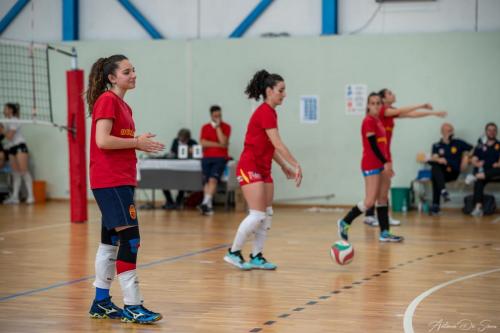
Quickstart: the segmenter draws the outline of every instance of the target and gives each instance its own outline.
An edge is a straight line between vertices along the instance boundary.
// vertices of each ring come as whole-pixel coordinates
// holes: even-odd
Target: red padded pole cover
[[[70,189],[71,223],[82,223],[87,221],[87,174],[86,151],[85,109],[83,97],[84,81],[84,74],[83,70],[71,70],[66,72],[67,86],[68,115],[67,120],[68,129],[74,129],[68,131],[69,163]]]

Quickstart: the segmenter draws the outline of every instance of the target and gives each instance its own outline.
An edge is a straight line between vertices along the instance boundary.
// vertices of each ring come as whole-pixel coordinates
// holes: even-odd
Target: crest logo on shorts
[[[132,203],[129,207],[129,213],[132,220],[135,220],[137,216],[136,213],[136,209],[134,205]]]

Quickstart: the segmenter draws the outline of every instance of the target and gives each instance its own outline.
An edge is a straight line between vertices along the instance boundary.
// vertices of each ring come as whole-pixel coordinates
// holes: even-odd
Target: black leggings
[[[432,201],[434,205],[440,205],[440,198],[442,190],[445,189],[445,183],[453,181],[457,179],[459,175],[459,171],[454,170],[446,171],[448,166],[444,165],[434,162],[428,162],[431,166],[431,177],[433,189],[433,201]]]
[[[185,192],[181,190],[179,190],[176,198],[175,203],[176,204],[179,206],[184,202],[184,196]],[[174,201],[171,193],[170,190],[163,190],[164,195],[165,195],[167,205],[168,204],[174,204]]]
[[[492,182],[500,182],[500,168],[493,168],[485,171],[485,179],[476,179],[474,186],[474,202],[475,204],[479,203],[483,203],[484,197],[484,189],[487,183]]]

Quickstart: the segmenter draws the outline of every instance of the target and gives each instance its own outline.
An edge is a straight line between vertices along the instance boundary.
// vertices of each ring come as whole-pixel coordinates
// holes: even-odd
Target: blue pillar
[[[338,0],[322,0],[322,35],[333,35],[338,33],[338,25],[337,21],[338,11]]]
[[[244,34],[253,24],[260,16],[269,6],[274,0],[262,0],[253,10],[228,37],[233,38],[241,38]]]
[[[17,16],[29,2],[31,0],[18,0],[14,5],[1,20],[0,23],[0,36],[4,31]]]
[[[164,38],[158,30],[151,24],[133,4],[128,0],[118,0],[118,1],[133,17],[146,31],[153,39],[162,39]]]
[[[63,10],[63,18],[62,16],[63,22],[62,29],[63,35],[62,37],[63,41],[70,41],[79,40],[79,0],[62,0]]]

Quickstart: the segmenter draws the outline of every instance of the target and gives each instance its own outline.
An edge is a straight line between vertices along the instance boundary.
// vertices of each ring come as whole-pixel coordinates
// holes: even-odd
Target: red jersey
[[[207,123],[202,127],[200,135],[200,140],[206,140],[216,142],[218,142],[218,138],[217,135],[216,130],[211,123]],[[221,148],[223,147],[203,147],[203,157],[219,157],[228,158],[228,147]],[[225,136],[229,139],[231,133],[231,129],[230,125],[222,121],[220,125],[222,131]]]
[[[382,105],[381,110],[380,108],[379,118],[383,125],[386,132],[387,141],[387,145],[388,161],[392,161],[391,149],[391,145],[393,132],[395,125],[394,118],[398,117],[396,116],[387,117],[385,114],[386,110],[391,107],[386,105]]]
[[[243,151],[240,157],[240,162],[243,160],[250,159],[261,172],[268,175],[271,171],[272,160],[275,149],[266,132],[267,129],[278,128],[277,117],[277,113],[271,106],[266,103],[262,103],[254,112],[249,121],[245,138],[244,147]]]
[[[98,119],[111,119],[113,123],[110,135],[122,138],[134,138],[135,132],[135,125],[132,116],[132,110],[123,100],[111,91],[107,91],[99,96],[93,108],[92,115],[92,122],[90,144],[90,184],[92,189],[122,186],[127,185],[136,186],[136,165],[137,161],[136,156],[135,149],[100,149],[96,143],[96,124]]]
[[[381,168],[383,167],[383,163],[379,160],[373,151],[368,140],[367,135],[368,133],[372,133],[376,136],[377,145],[379,149],[386,159],[388,157],[387,148],[387,143],[386,132],[380,119],[367,114],[363,120],[361,129],[363,148],[363,155],[361,165],[362,170],[365,171]]]

